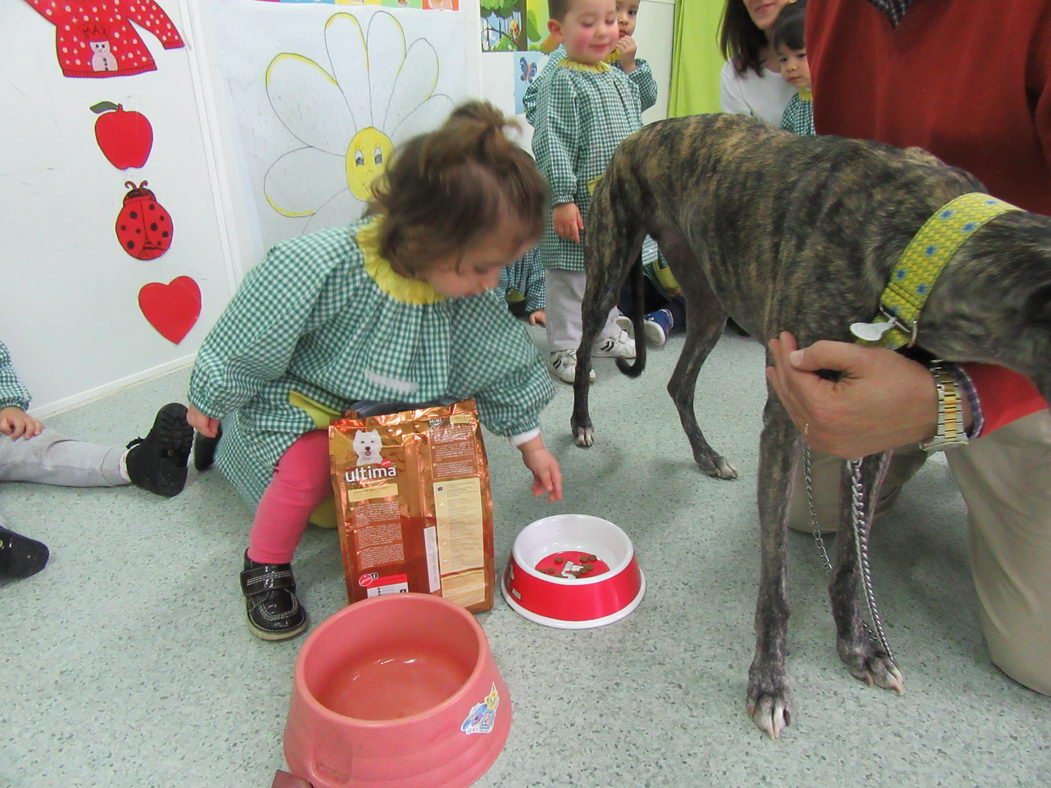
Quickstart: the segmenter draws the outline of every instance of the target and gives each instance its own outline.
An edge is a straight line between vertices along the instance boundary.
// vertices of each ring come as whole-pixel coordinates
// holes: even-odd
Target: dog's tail
[[[643,325],[645,304],[644,278],[642,266],[642,254],[640,249],[639,256],[629,271],[629,275],[632,291],[632,308],[630,317],[632,321],[636,352],[635,358],[631,360],[620,358],[616,359],[616,365],[622,373],[630,377],[637,377],[641,375],[645,367],[646,357],[646,345]]]

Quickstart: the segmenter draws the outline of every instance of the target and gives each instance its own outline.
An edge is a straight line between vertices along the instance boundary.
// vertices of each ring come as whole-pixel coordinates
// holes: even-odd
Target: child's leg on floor
[[[43,432],[33,438],[12,440],[6,436],[0,436],[0,480],[45,483],[59,486],[82,487],[117,486],[131,483],[120,472],[120,461],[126,450],[122,447],[105,446],[72,439],[46,426]]]
[[[281,564],[290,563],[312,512],[332,491],[329,468],[328,435],[326,430],[315,430],[302,436],[286,451],[277,464],[273,478],[263,495],[256,512],[249,538],[248,557],[253,561],[264,564]]]

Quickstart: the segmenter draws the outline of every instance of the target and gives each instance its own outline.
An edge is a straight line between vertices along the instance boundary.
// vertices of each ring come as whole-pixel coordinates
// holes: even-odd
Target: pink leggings
[[[251,560],[261,563],[290,563],[312,513],[332,492],[330,477],[327,430],[315,430],[300,437],[284,454],[278,462],[272,480],[260,500],[250,533],[248,556]]]

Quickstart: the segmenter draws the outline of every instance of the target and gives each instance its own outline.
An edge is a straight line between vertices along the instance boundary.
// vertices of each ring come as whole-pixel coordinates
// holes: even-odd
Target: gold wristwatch
[[[963,445],[969,442],[964,425],[962,399],[955,377],[936,360],[930,367],[930,371],[934,378],[937,395],[937,427],[935,435],[929,440],[921,443],[919,447],[928,453],[944,450],[953,446]]]

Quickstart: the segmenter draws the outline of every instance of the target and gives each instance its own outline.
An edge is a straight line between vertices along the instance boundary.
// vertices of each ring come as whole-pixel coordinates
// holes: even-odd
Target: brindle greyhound
[[[714,478],[735,479],[736,469],[707,443],[692,408],[697,375],[729,315],[760,342],[791,330],[802,347],[820,339],[852,341],[850,323],[874,319],[891,270],[916,232],[934,212],[958,195],[983,190],[974,176],[946,165],[925,151],[834,137],[799,137],[738,115],[707,115],[651,123],[621,144],[593,197],[586,242],[587,287],[582,309],[584,329],[578,354],[572,427],[578,445],[590,446],[594,439],[587,398],[592,345],[631,268],[637,291],[642,285],[636,260],[645,235],[656,238],[687,300],[688,326],[682,353],[668,386],[699,467]],[[1051,218],[1016,210],[992,220],[965,241],[930,293],[915,335],[916,346],[942,360],[996,362],[1031,377],[1044,397],[1051,399]],[[788,603],[786,593],[786,518],[795,461],[801,452],[801,438],[777,397],[768,386],[758,466],[758,507],[761,530],[761,576],[755,623],[757,642],[747,688],[748,712],[760,728],[775,737],[790,721],[790,693],[785,667]],[[902,679],[892,659],[863,627],[856,600],[858,570],[851,537],[839,537],[830,591],[839,654],[855,677],[901,692]],[[617,361],[625,374],[640,375],[645,362],[645,343],[638,342],[636,363]],[[864,460],[860,474],[867,489],[873,489],[879,457]],[[841,522],[849,523],[850,495],[845,494]],[[641,338],[641,315],[633,315],[636,336]]]

